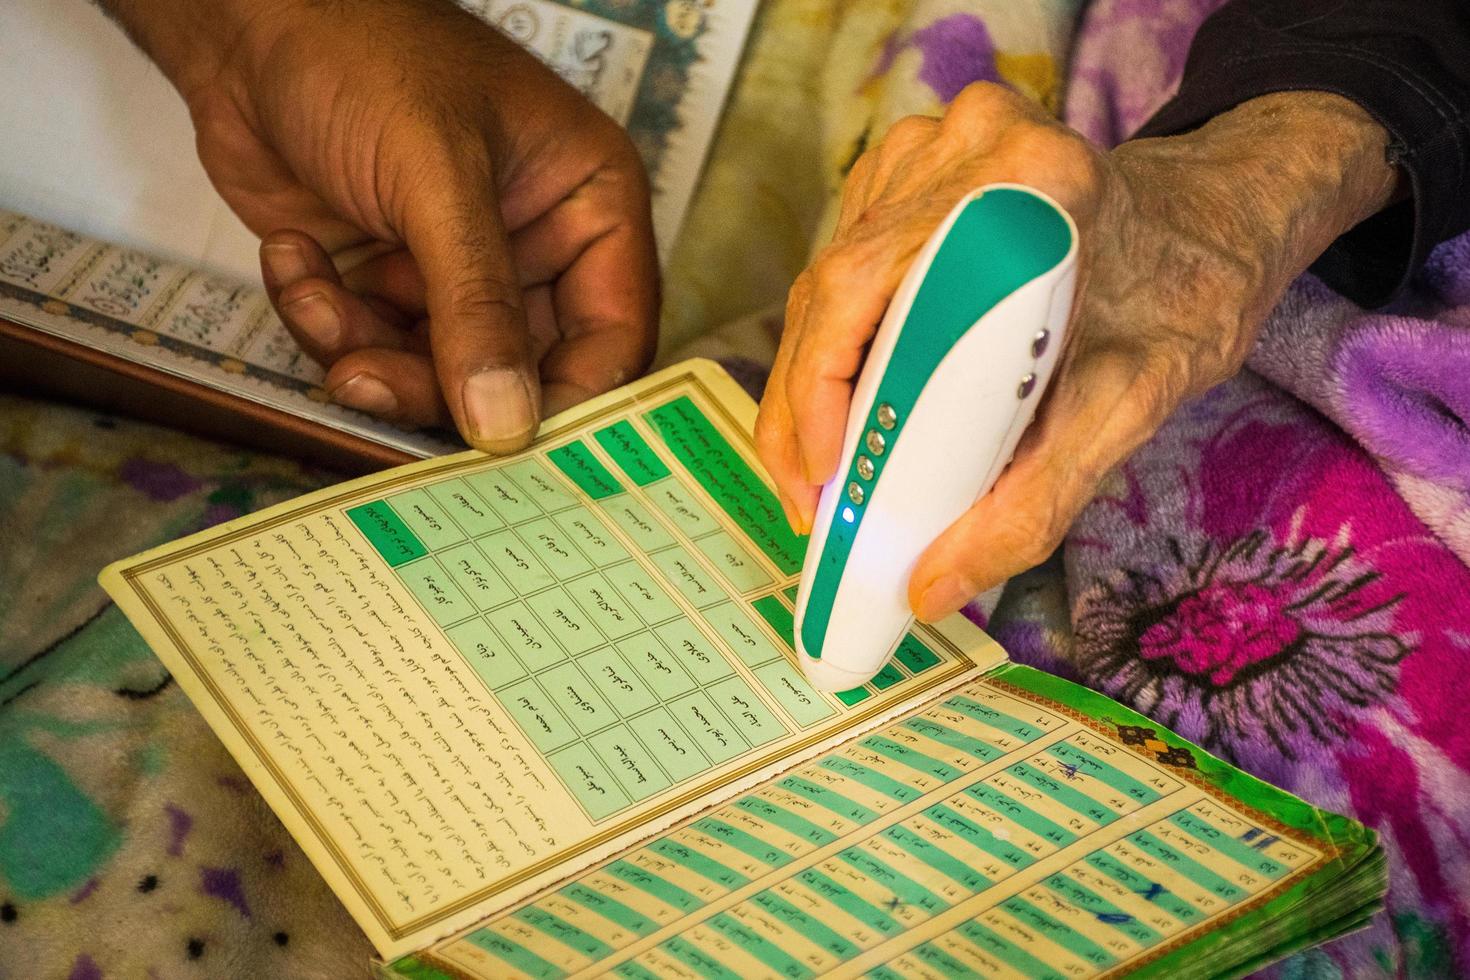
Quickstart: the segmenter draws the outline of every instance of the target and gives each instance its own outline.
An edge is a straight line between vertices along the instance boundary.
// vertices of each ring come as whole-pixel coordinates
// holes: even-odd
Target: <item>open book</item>
[[[505,459],[466,453],[402,467],[305,496],[111,566],[101,578],[382,954],[382,975],[414,978],[597,975],[682,977],[1214,975],[1241,971],[1364,924],[1386,889],[1385,862],[1372,832],[1253,779],[1099,694],[1019,665],[962,616],[916,628],[870,685],[831,696],[807,685],[792,654],[792,601],[805,542],[790,531],[752,453],[753,401],[713,363],[688,361],[549,420],[532,449]]]

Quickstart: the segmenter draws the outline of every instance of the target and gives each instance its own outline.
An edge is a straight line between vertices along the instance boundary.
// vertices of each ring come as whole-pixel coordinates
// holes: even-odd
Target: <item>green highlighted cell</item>
[[[795,877],[809,890],[829,903],[846,912],[880,935],[891,936],[903,931],[903,927],[896,921],[816,868],[807,868]]]
[[[528,670],[534,672],[542,670],[565,660],[568,655],[523,603],[517,602],[490,612],[485,617],[492,625],[502,640]]]
[[[464,659],[491,690],[497,691],[525,676],[525,670],[484,619],[476,618],[446,630],[446,634]]]
[[[873,687],[879,690],[884,690],[901,682],[906,678],[892,663],[888,663],[874,676],[871,683]]]
[[[836,839],[836,834],[811,822],[804,817],[783,806],[757,795],[751,794],[738,800],[732,805],[744,812],[783,829],[796,836],[811,842],[815,846],[824,846]]]
[[[1004,816],[1045,840],[1055,847],[1064,847],[1076,839],[1078,835],[1069,829],[1060,826],[1031,808],[1017,801],[995,787],[985,783],[980,783],[967,788],[965,793],[985,806]]]
[[[564,651],[572,655],[583,653],[603,643],[603,637],[593,624],[593,620],[561,589],[554,588],[539,593],[526,599],[526,604],[537,616]]]
[[[1039,789],[1053,800],[1062,804],[1099,825],[1105,825],[1120,817],[1116,811],[1061,780],[1054,778],[1046,772],[1026,762],[1020,762],[1008,768],[1007,773]]]
[[[1095,851],[1084,859],[1088,864],[1128,889],[1142,896],[1185,924],[1192,924],[1205,915],[1201,910],[1136,870],[1125,865],[1106,851]]]
[[[479,929],[465,937],[470,943],[495,956],[518,971],[540,980],[553,980],[565,976],[565,972],[526,949],[518,943],[488,929]]]
[[[765,864],[774,867],[788,863],[792,856],[780,848],[764,842],[746,831],[712,816],[699,819],[692,824],[692,828],[716,840],[720,841]]]
[[[479,497],[462,479],[453,478],[429,485],[425,488],[451,519],[471,537],[475,537],[498,530],[504,526],[504,522],[494,510]]]
[[[625,660],[652,690],[663,700],[668,700],[695,689],[696,684],[678,660],[650,633],[640,633],[614,644]]]
[[[588,743],[632,799],[643,800],[667,788],[671,782],[659,764],[657,755],[647,747],[625,726],[618,725],[588,738]]]
[[[508,523],[513,524],[541,515],[541,511],[534,501],[498,466],[464,476],[462,480]]]
[[[1119,769],[1068,741],[1055,743],[1045,751],[1061,762],[1069,773],[1079,773],[1096,778],[1141,804],[1146,804],[1158,799],[1160,795],[1157,791]]]
[[[874,820],[879,814],[864,805],[851,799],[832,787],[813,782],[800,776],[793,775],[783,778],[777,785],[790,792],[809,800],[819,806],[847,820],[861,824]]]
[[[550,470],[536,458],[530,457],[506,465],[503,469],[528,498],[534,501],[546,514],[577,505],[578,501],[565,487],[560,478],[553,476]]]
[[[958,926],[955,932],[976,948],[989,956],[999,959],[1025,976],[1042,980],[1066,980],[1067,975],[1049,967],[1025,950],[975,920]]]
[[[930,756],[914,747],[881,734],[874,734],[863,739],[859,744],[862,746],[916,771],[943,781],[949,781],[961,775],[962,771]]]
[[[387,501],[408,527],[424,544],[429,550],[436,551],[464,540],[465,535],[427,491],[420,488],[390,496]]]
[[[707,695],[701,691],[695,691],[667,705],[668,710],[678,723],[711,761],[717,764],[727,761],[745,751],[748,747],[739,734],[716,708]]]
[[[1180,850],[1169,845],[1146,830],[1139,830],[1126,839],[1136,847],[1218,897],[1232,903],[1246,897],[1247,893],[1244,889],[1227,880],[1211,869],[1204,866]]]
[[[621,902],[580,882],[574,882],[563,889],[560,893],[566,899],[603,917],[637,936],[645,935],[657,929],[657,923]]]
[[[1000,749],[924,716],[915,716],[900,722],[901,727],[951,748],[971,756],[982,762],[989,762],[1005,753]]]
[[[648,894],[676,910],[687,913],[697,909],[703,904],[700,899],[655,873],[625,859],[620,859],[603,868],[606,873],[619,880]]]
[[[808,728],[836,714],[836,709],[812,688],[805,678],[788,662],[782,659],[755,668],[753,672],[761,683],[799,727]]]
[[[835,697],[845,705],[849,707],[853,706],[870,697],[872,693],[867,687],[859,687],[839,692],[835,692]]]
[[[758,931],[726,913],[719,913],[707,921],[709,926],[721,933],[745,952],[758,960],[773,971],[777,976],[790,977],[810,976],[812,971],[797,959],[766,938]]]
[[[845,776],[871,788],[901,803],[910,801],[922,795],[921,790],[858,762],[841,755],[831,755],[821,760],[818,765],[828,770]]]
[[[1000,904],[999,908],[1008,913],[1028,928],[1043,932],[1048,939],[1097,966],[1106,967],[1116,961],[1116,957],[1092,940],[1038,908],[1021,896],[1013,896]]]
[[[716,531],[720,525],[715,518],[685,485],[672,476],[644,489],[654,507],[687,537],[693,538]]]
[[[904,825],[893,825],[883,832],[883,836],[901,848],[918,861],[925,864],[968,889],[975,892],[983,890],[992,884],[989,878],[973,868],[966,862],[952,855],[932,841],[925,838]]]
[[[799,909],[772,890],[767,890],[752,896],[749,902],[763,910],[774,919],[784,923],[831,954],[845,960],[857,955],[860,951],[859,947],[836,932],[817,918]]]
[[[651,552],[673,544],[674,540],[662,523],[655,519],[646,507],[630,497],[621,496],[601,502],[602,513],[631,539],[636,548],[645,553]]]
[[[606,637],[617,639],[642,629],[642,624],[629,605],[600,575],[594,574],[577,579],[566,586],[567,591]]]
[[[410,530],[386,502],[379,500],[347,509],[346,514],[380,556],[392,568],[420,558],[427,554],[428,550]]]
[[[713,955],[701,949],[692,942],[676,935],[657,947],[665,953],[682,962],[708,980],[744,980],[739,973],[729,968]]]
[[[558,512],[554,518],[556,523],[577,548],[599,568],[605,568],[628,558],[628,553],[598,518],[594,517],[589,509]]]
[[[1196,839],[1225,855],[1243,866],[1253,873],[1260,874],[1274,880],[1288,870],[1286,866],[1273,860],[1261,850],[1221,830],[1196,813],[1186,810],[1171,815],[1169,821]]]
[[[733,668],[727,659],[711,641],[688,619],[682,618],[656,627],[654,631],[670,652],[702,686],[733,674]]]
[[[751,746],[759,746],[789,734],[788,729],[778,719],[762,699],[758,697],[745,680],[738,676],[732,676],[706,688],[712,701],[724,712],[725,716],[740,732],[744,740]]]
[[[589,746],[581,742],[576,742],[550,755],[550,761],[569,789],[593,820],[600,820],[630,805],[630,801],[621,787]]]
[[[479,610],[487,610],[513,600],[517,595],[473,542],[465,542],[439,554],[437,558],[466,596],[470,598]]]
[[[616,479],[582,441],[576,440],[547,452],[548,459],[592,499],[600,499],[622,493],[623,489]]]
[[[852,846],[839,852],[838,857],[869,879],[890,891],[901,905],[917,907],[932,915],[946,908],[948,904],[942,898],[876,856],[872,852],[861,846]]]
[[[594,960],[604,958],[613,952],[612,948],[551,912],[532,904],[512,913],[512,918],[532,927],[587,957]]]
[[[617,720],[617,715],[574,662],[565,662],[538,675],[537,679],[546,695],[583,735],[587,735],[604,728]]]
[[[594,435],[595,440],[623,471],[639,486],[645,486],[668,476],[670,471],[630,422],[624,420],[597,431]]]
[[[961,695],[956,695],[944,701],[944,706],[975,719],[993,728],[1007,733],[1025,741],[1030,741],[1045,733],[1042,729],[1021,721],[1001,711]]]
[[[647,850],[693,871],[727,889],[738,888],[749,880],[741,873],[724,865],[695,848],[678,842],[667,836],[654,841],[647,846]]]
[[[623,717],[628,717],[643,711],[658,704],[660,699],[622,653],[612,647],[603,647],[582,657],[579,663],[590,681],[598,688],[604,698],[615,706]]]
[[[727,595],[704,568],[684,548],[676,546],[659,552],[651,556],[667,583],[682,595],[693,606],[702,609],[727,599]]]
[[[651,624],[657,624],[681,615],[681,610],[661,580],[639,563],[630,561],[606,569],[604,575],[628,606],[634,610],[642,621]]]
[[[737,592],[746,593],[768,586],[773,582],[771,576],[745,548],[738,544],[732,536],[722,530],[697,540],[696,546]]]
[[[794,615],[775,595],[767,595],[753,601],[752,606],[772,628],[776,634],[790,649],[794,650]]]
[[[895,659],[912,674],[916,675],[941,662],[940,657],[909,633],[903,639],[894,655]]]
[[[544,753],[574,741],[578,737],[577,733],[534,682],[528,678],[498,693],[501,703],[534,745]]]
[[[710,764],[695,743],[674,720],[666,709],[659,707],[628,720],[628,727],[659,761],[663,769],[676,781],[681,781],[706,770]]]
[[[1067,875],[1058,873],[1045,878],[1043,884],[1067,902],[1083,909],[1099,921],[1112,927],[1145,947],[1155,944],[1162,938],[1161,934],[1091,889]]]
[[[807,540],[797,536],[787,523],[776,497],[740,454],[687,396],[681,396],[645,414],[645,419],[649,421],[675,456],[680,460],[716,503],[773,562],[784,575],[794,574],[801,568]]]
[[[753,668],[778,660],[784,660],[782,653],[740,608],[735,603],[727,602],[708,609],[704,615],[720,637],[742,662]]]
[[[512,585],[520,595],[527,595],[553,584],[554,580],[528,546],[524,543],[510,530],[504,530],[481,539],[476,544],[504,579]]]
[[[397,571],[400,578],[435,621],[441,626],[447,626],[465,619],[476,612],[475,607],[464,598],[447,573],[431,557],[400,567]]]
[[[995,836],[991,831],[976,824],[944,804],[936,804],[923,811],[924,816],[944,829],[999,859],[1014,869],[1020,869],[1032,863],[1034,859],[1029,853]]]

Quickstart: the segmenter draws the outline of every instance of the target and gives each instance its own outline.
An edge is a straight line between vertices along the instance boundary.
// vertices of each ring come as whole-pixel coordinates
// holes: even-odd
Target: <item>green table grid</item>
[[[756,708],[780,729],[755,744],[768,744],[804,728],[763,689],[764,683],[721,636],[711,636],[687,615],[678,590],[645,551],[643,562],[633,556],[640,550],[598,500],[584,500],[555,465],[539,456],[510,465],[390,496],[385,501],[412,531],[428,510],[443,528],[418,532],[426,553],[393,569],[527,735],[550,760],[559,777],[593,820],[600,820],[754,747],[740,732],[734,710],[711,699],[716,688],[734,683],[736,696],[753,695]],[[690,672],[664,628],[681,624],[727,665],[718,677],[689,676],[693,685],[662,696],[640,677],[639,684],[657,699],[606,697],[594,675],[599,660],[622,645],[641,638],[656,645],[666,659]],[[733,591],[695,542],[729,533],[717,517],[695,540],[629,480],[620,493],[605,499],[612,504],[629,491],[675,543],[658,551],[681,549],[715,594],[697,609],[744,605],[745,597]],[[594,582],[619,599],[633,627],[612,637],[579,602],[577,586]],[[670,613],[654,617],[628,603],[609,574],[632,568],[640,572],[649,588],[661,592]],[[495,576],[508,599],[486,605],[478,603],[473,575],[463,584],[448,552],[464,558],[467,544],[478,552],[483,577]],[[647,791],[631,797],[621,772],[596,747],[616,750],[618,739],[642,749]],[[428,567],[457,597],[462,615],[445,618],[410,583]],[[575,653],[556,634],[555,620],[548,614],[564,597],[593,636]],[[571,531],[569,522],[589,514],[612,544],[613,560],[605,561]],[[465,488],[500,524],[490,531],[485,517],[476,517],[477,531],[444,504]],[[534,566],[519,579],[489,555],[493,545],[509,540],[519,545]],[[600,768],[589,780],[605,776],[608,806],[590,808],[577,774]],[[544,661],[532,662],[513,623],[533,628],[553,651]],[[665,738],[682,740],[688,764],[661,763],[651,740]],[[726,747],[671,712],[675,708],[707,721],[731,741]],[[566,555],[549,560],[537,535],[553,530]],[[520,493],[514,508],[484,488],[494,482]],[[576,713],[558,693],[572,687],[591,709]],[[683,496],[714,513],[685,483],[670,475],[658,483],[676,482]],[[530,476],[559,487],[570,504],[541,488],[533,495]],[[587,569],[560,580],[549,565],[554,561]],[[526,585],[543,570],[551,575],[547,584]],[[405,497],[416,505],[417,514],[406,514]],[[779,575],[771,575],[772,588],[785,584]],[[758,630],[758,617],[746,616]],[[525,697],[533,707],[517,706]]]

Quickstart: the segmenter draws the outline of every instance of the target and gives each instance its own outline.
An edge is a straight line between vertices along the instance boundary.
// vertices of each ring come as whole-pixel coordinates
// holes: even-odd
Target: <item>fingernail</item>
[[[266,267],[276,287],[284,287],[305,278],[309,274],[305,256],[299,245],[287,243],[274,243],[262,246],[261,251],[262,262]]]
[[[803,504],[798,504],[798,515],[800,523],[799,528],[799,534],[804,535],[810,535],[813,529],[815,520],[815,506],[809,501]]]
[[[314,343],[325,349],[334,349],[340,340],[342,331],[341,322],[336,310],[323,293],[313,293],[284,305],[282,312],[296,327],[308,335]]]
[[[330,392],[331,398],[340,404],[372,414],[383,416],[396,414],[398,407],[398,400],[390,388],[380,380],[368,374],[362,373],[353,376]]]
[[[509,368],[489,368],[472,375],[465,383],[463,390],[464,411],[471,441],[476,447],[491,452],[508,452],[522,449],[534,433],[537,423],[536,409],[529,386],[521,373]]]
[[[946,575],[935,581],[925,590],[915,611],[919,619],[929,623],[943,618],[963,607],[975,594],[973,588],[959,575]]]

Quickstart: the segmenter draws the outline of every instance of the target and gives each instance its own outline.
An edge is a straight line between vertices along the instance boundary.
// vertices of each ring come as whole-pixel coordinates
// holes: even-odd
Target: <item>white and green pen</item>
[[[925,246],[902,281],[875,336],[854,391],[838,473],[821,493],[794,614],[798,656],[809,679],[820,690],[843,690],[863,684],[884,666],[914,621],[906,587],[920,553],[995,483],[1029,423],[1059,358],[1076,282],[1077,230],[1070,216],[1050,197],[1018,184],[992,184],[974,191],[958,203]]]

